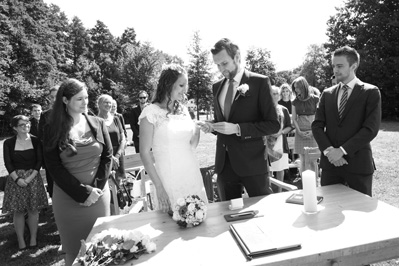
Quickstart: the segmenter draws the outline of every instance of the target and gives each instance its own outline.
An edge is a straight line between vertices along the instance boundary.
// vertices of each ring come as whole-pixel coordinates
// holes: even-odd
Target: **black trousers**
[[[259,175],[250,176],[246,176],[242,177],[237,175],[232,168],[227,151],[226,156],[224,168],[222,172],[218,176],[217,181],[219,196],[221,201],[225,201],[233,199],[242,197],[243,189],[244,188],[250,197],[260,196],[264,195],[268,195],[273,193],[270,185],[270,181],[269,177],[267,173]]]
[[[343,184],[348,186],[353,189],[365,194],[372,196],[372,180],[373,174],[367,175],[355,174],[346,172],[342,167],[338,167],[326,170],[322,169],[321,180],[321,186],[324,186],[336,184]]]

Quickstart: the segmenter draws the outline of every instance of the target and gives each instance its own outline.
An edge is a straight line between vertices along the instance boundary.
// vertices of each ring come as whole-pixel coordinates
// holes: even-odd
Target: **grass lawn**
[[[10,216],[0,216],[0,265],[15,266],[28,265],[39,266],[59,266],[63,265],[63,257],[58,253],[59,243],[59,236],[54,222],[51,207],[40,216],[38,237],[39,243],[39,249],[30,251],[19,252],[16,237]],[[373,196],[381,200],[399,208],[399,172],[398,168],[399,162],[399,122],[384,122],[378,135],[372,143],[375,161],[377,169],[374,175]],[[214,164],[215,148],[215,143],[216,137],[211,134],[202,134],[200,142],[196,152],[199,162],[201,168],[210,166]],[[373,266],[386,266],[399,265],[399,259],[389,261],[376,264]],[[1,152],[0,157],[0,175],[4,175],[6,172],[4,168]],[[132,148],[129,147],[127,153],[132,152]],[[2,140],[0,146],[2,151]],[[2,200],[0,194],[0,201]]]

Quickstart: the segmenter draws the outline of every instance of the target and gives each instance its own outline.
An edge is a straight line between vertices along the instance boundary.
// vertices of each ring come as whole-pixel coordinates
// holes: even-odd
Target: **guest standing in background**
[[[321,179],[321,186],[336,184],[346,184],[351,188],[372,197],[372,182],[375,166],[372,154],[371,142],[378,134],[381,121],[381,97],[379,89],[375,86],[361,81],[356,76],[356,71],[360,63],[360,57],[356,50],[348,46],[344,46],[334,51],[332,58],[333,69],[337,84],[328,89],[324,90],[316,114],[316,118],[312,125],[312,129],[316,140],[322,153],[320,162],[322,170]]]
[[[40,140],[29,133],[30,129],[30,124],[28,116],[18,115],[11,119],[11,125],[16,135],[4,141],[3,152],[5,166],[9,174],[4,193],[3,206],[2,213],[13,213],[13,222],[17,237],[20,250],[37,247],[37,235],[38,227],[39,209],[46,207],[48,204],[47,197],[42,178],[39,173],[42,163],[42,148]],[[30,238],[28,247],[24,239],[25,219],[24,214],[28,213],[27,223],[30,231]]]
[[[298,154],[301,162],[300,173],[305,170],[313,166],[305,166],[304,147],[318,147],[316,142],[312,134],[311,125],[314,120],[315,115],[317,106],[319,102],[319,97],[310,91],[310,87],[304,77],[299,77],[294,80],[291,86],[296,97],[292,103],[292,119],[296,129],[295,136],[295,142],[294,153]],[[314,171],[316,169],[311,169]]]
[[[38,104],[32,104],[31,109],[31,116],[30,121],[31,125],[30,134],[34,135],[34,136],[38,137],[39,131],[39,122],[41,117],[42,111],[42,107]]]
[[[131,124],[131,129],[133,132],[133,140],[136,152],[137,153],[141,152],[140,151],[139,144],[140,139],[139,120],[140,115],[143,109],[148,105],[147,101],[148,99],[148,95],[146,91],[143,90],[138,93],[139,103],[139,105],[132,109],[131,119],[130,126]]]
[[[79,251],[81,239],[86,239],[97,218],[110,215],[110,195],[108,183],[112,162],[112,146],[104,120],[97,117],[87,115],[88,96],[86,86],[81,82],[75,79],[67,79],[60,85],[49,121],[45,128],[44,137],[45,149],[44,156],[47,168],[54,179],[53,206],[54,214],[61,240],[62,248],[65,253],[65,266],[71,266]]]
[[[274,162],[271,162],[270,171],[272,172],[276,172],[276,179],[283,181],[284,177],[284,170],[289,168],[288,164],[289,162],[288,156],[289,150],[286,134],[288,134],[292,129],[291,119],[287,108],[283,106],[278,104],[281,95],[279,87],[272,86],[272,95],[274,103],[275,103],[279,121],[281,126],[278,133],[271,135],[266,138],[273,138],[275,143],[281,143],[281,147],[276,148],[280,149],[283,153],[282,157],[278,160]],[[275,141],[281,137],[282,141],[281,142]],[[278,192],[281,192],[281,188],[279,188]]]
[[[48,123],[50,116],[53,104],[54,104],[59,86],[57,85],[55,86],[54,86],[50,89],[49,94],[47,98],[49,102],[49,109],[43,112],[40,119],[39,124],[39,128],[38,137],[42,142],[44,148],[45,144],[43,138],[44,128],[47,123]],[[52,198],[53,190],[53,179],[50,172],[46,169],[45,161],[43,161],[43,168],[47,170],[46,171],[47,191],[50,197],[51,198]]]
[[[103,94],[98,98],[97,103],[99,112],[97,117],[103,118],[109,134],[112,145],[113,150],[112,163],[113,161],[112,167],[116,172],[116,180],[118,183],[125,178],[124,161],[124,152],[126,144],[126,140],[122,125],[118,117],[111,114],[112,98],[110,95]]]
[[[128,138],[125,122],[123,115],[117,112],[117,103],[115,99],[113,99],[110,113],[119,119],[123,129],[126,140],[126,144],[127,142],[127,136]]]
[[[280,86],[280,99],[278,102],[278,104],[283,106],[287,108],[290,115],[292,112],[292,90],[289,84],[285,83]]]

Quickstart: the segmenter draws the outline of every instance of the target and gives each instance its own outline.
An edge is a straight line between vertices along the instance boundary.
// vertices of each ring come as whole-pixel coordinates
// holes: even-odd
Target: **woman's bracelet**
[[[14,183],[18,183],[18,180],[22,178],[21,177],[17,177],[14,181],[16,182]]]

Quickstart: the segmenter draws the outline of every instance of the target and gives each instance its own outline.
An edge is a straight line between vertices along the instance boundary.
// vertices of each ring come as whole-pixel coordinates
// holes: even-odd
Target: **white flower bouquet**
[[[92,266],[121,265],[132,259],[136,259],[141,255],[145,253],[150,253],[156,250],[156,244],[150,240],[149,235],[144,235],[138,231],[127,230],[109,229],[110,230],[105,230],[93,236],[89,243],[87,243],[83,240],[81,240],[81,248],[78,255],[78,262],[83,266]]]
[[[238,93],[239,93],[236,98],[237,100],[240,96],[244,97],[249,96],[249,85],[247,84],[244,84],[240,85],[237,89]]]
[[[179,198],[176,203],[173,210],[173,220],[176,221],[179,226],[184,228],[189,227],[197,226],[204,221],[206,217],[207,207],[204,201],[200,199],[197,195],[190,195],[184,198]]]

